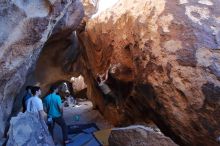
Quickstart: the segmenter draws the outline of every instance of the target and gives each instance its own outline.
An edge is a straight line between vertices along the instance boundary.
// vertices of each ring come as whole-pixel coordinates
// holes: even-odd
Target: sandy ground
[[[111,125],[106,121],[104,119],[100,113],[96,110],[93,110],[93,106],[91,102],[89,101],[82,101],[84,102],[79,102],[79,105],[74,106],[72,105],[69,107],[64,107],[64,118],[66,122],[67,125],[80,124],[95,123],[98,127],[100,129],[106,129],[114,127]],[[62,139],[62,133],[61,129],[57,124],[54,129],[54,140],[56,145],[59,146],[63,146],[61,145]],[[80,116],[79,120],[76,120],[76,116]]]

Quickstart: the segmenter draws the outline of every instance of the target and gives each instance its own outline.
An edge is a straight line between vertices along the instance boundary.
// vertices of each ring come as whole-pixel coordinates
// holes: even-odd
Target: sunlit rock
[[[157,124],[164,134],[169,136],[177,143],[183,145],[217,145],[216,140],[220,132],[220,120],[218,117],[220,111],[219,107],[220,101],[219,58],[220,40],[219,42],[220,23],[219,19],[220,13],[219,8],[219,2],[215,1],[203,0],[196,2],[185,0],[176,1],[170,0],[149,0],[145,1],[135,0],[120,0],[114,5],[103,11],[90,19],[86,23],[85,32],[80,33],[80,37],[85,47],[84,52],[87,57],[88,68],[95,79],[98,74],[102,74],[109,70],[109,76],[108,85],[123,99],[121,109],[124,109],[124,115],[120,122],[132,122],[142,119],[144,122],[149,117]],[[106,117],[110,119],[117,119],[117,114],[113,117],[109,115],[113,112],[106,112]],[[120,123],[119,119],[116,123]]]

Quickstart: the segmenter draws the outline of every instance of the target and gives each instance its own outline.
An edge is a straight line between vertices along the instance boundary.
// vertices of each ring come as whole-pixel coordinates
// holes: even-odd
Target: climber
[[[107,72],[104,74],[100,75],[98,74],[97,80],[96,78],[99,87],[104,94],[105,98],[105,100],[107,100],[113,98],[115,101],[115,103],[118,110],[119,106],[119,105],[117,96],[115,94],[110,88],[106,82],[108,78],[108,69]]]
[[[25,112],[27,108],[27,102],[30,97],[31,99],[32,94],[31,91],[31,87],[33,86],[26,86],[26,90],[25,95],[23,98],[22,103],[23,108],[23,112]]]
[[[41,91],[40,87],[36,86],[32,86],[34,87],[31,87],[31,92],[33,96],[28,99],[27,104],[27,111],[33,113],[37,113],[36,115],[38,116],[41,122],[44,122],[46,115],[46,114],[43,109],[43,105],[42,101],[39,96],[41,95]]]
[[[48,121],[52,123],[49,126],[49,130],[53,138],[53,134],[54,122],[58,124],[62,129],[63,139],[64,143],[66,144],[70,142],[70,140],[68,140],[67,134],[68,130],[65,122],[63,116],[63,108],[61,100],[61,98],[58,94],[57,96],[58,90],[58,88],[54,86],[51,86],[50,90],[50,94],[45,97],[44,101],[44,105],[46,112],[47,110],[48,116]]]

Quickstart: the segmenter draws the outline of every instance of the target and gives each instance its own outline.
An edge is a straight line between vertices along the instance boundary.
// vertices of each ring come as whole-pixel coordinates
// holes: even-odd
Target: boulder
[[[47,128],[47,126],[44,122],[40,122],[39,117],[34,114],[27,112],[23,113],[19,113],[18,116],[12,118],[10,122],[10,127],[8,133],[9,138],[7,142],[7,146],[13,146],[17,145],[20,146],[24,145],[37,146],[54,146],[54,143],[52,138]]]
[[[177,143],[183,145],[218,145],[216,139],[220,134],[220,120],[219,116],[220,110],[220,82],[219,78],[220,54],[220,13],[219,8],[220,4],[218,1],[204,0],[195,1],[185,0],[147,0],[143,2],[142,0],[118,0],[117,3],[86,21],[85,31],[79,33],[81,41],[85,47],[83,51],[87,68],[95,80],[98,74],[102,74],[109,70],[109,78],[107,81],[112,90],[120,96],[125,113],[122,119],[114,122],[115,126],[116,125],[125,121],[132,123],[138,120],[146,121],[147,118],[152,119],[165,135],[169,136]],[[94,83],[92,88],[87,82],[88,90],[93,96],[97,91]],[[108,111],[106,117],[113,120],[118,115],[110,116],[112,112]],[[96,96],[95,101],[100,101],[100,98]],[[99,107],[103,107],[103,103],[99,103]],[[104,106],[103,111],[109,108]]]
[[[55,26],[57,31],[60,30],[64,31],[64,27],[72,27],[73,30],[80,22],[83,16],[83,6],[79,0],[37,0],[33,1],[19,0],[4,0],[0,2],[0,61],[0,101],[1,99],[0,108],[0,137],[3,137],[5,130],[6,125],[12,112],[13,106],[15,107],[21,103],[22,96],[18,95],[21,89],[24,84],[29,73],[35,68],[37,59],[39,58],[39,55],[45,43],[51,35],[55,33],[54,30]],[[66,22],[65,25],[59,27],[56,25],[62,25],[58,22],[64,17],[66,18],[61,22]],[[16,105],[14,103],[15,99],[16,95],[18,97]]]
[[[113,129],[109,137],[109,145],[112,146],[177,146],[171,139],[165,136],[161,133],[160,132],[156,132],[152,129],[151,128],[138,125],[134,126],[131,126],[123,128]]]

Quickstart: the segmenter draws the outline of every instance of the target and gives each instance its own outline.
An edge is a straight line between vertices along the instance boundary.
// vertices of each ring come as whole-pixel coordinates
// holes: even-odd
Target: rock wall
[[[116,5],[97,15],[86,21],[85,31],[78,33],[85,48],[83,52],[86,59],[87,67],[94,79],[99,74],[104,74],[108,68],[112,80],[117,81],[121,91],[115,89],[116,92],[121,92],[123,103],[120,107],[125,109],[124,117],[128,118],[132,123],[139,119],[145,120],[148,116],[154,121],[165,134],[171,137],[177,143],[183,145],[217,145],[215,138],[220,134],[219,101],[220,91],[220,9],[218,9],[220,1],[202,0],[180,0],[176,1],[172,0],[148,0],[144,1],[138,0],[119,0]],[[117,115],[109,116],[112,112],[108,112],[106,117],[110,119]],[[109,107],[103,107],[104,112]],[[91,91],[91,93],[96,93],[96,91]],[[101,102],[99,106],[104,106]],[[120,123],[120,119],[116,122]],[[92,87],[95,87],[95,82]]]
[[[56,39],[56,36],[54,35],[48,40],[41,53],[37,61],[35,71],[28,77],[26,85],[27,84],[36,84],[36,83],[42,88],[43,94],[43,95],[47,92],[48,92],[50,85],[60,81],[70,81],[71,77],[75,75],[75,76],[79,75],[76,73],[72,73],[72,65],[77,58],[80,53],[80,49],[78,45],[77,44],[77,38],[75,34],[75,32],[71,32],[69,29],[69,34],[66,36],[60,37],[64,34],[59,35],[60,38]],[[51,40],[54,38],[56,40]]]
[[[76,60],[80,53],[80,47],[78,43],[78,39],[76,35],[75,31],[80,23],[84,15],[84,11],[82,3],[79,1],[75,1],[67,10],[61,20],[58,22],[53,30],[52,34],[44,46],[41,53],[38,58],[34,72],[30,74],[27,80],[26,84],[38,84],[42,89],[44,95],[47,92],[50,85],[56,82],[61,81],[70,81],[71,77],[79,75],[72,72],[72,66]]]
[[[82,90],[87,88],[86,84],[85,84],[83,76],[80,75],[80,76],[76,78],[74,77],[71,78],[72,87],[75,93],[76,92],[80,92]]]
[[[114,5],[106,10],[97,11],[98,1],[83,0],[86,11],[86,16],[83,22],[79,25],[83,15],[81,1],[65,0],[36,0],[31,2],[23,0],[2,0],[0,4],[0,81],[0,138],[4,133],[6,124],[11,113],[15,98],[24,84],[28,75],[37,66],[34,74],[30,75],[30,82],[38,82],[43,88],[60,79],[69,79],[76,71],[76,75],[83,74],[87,87],[87,95],[107,118],[115,125],[123,123],[133,123],[137,121],[142,121],[146,122],[149,118],[155,122],[163,132],[180,145],[217,145],[215,138],[220,136],[219,102],[220,90],[220,12],[219,6],[220,1],[202,0],[148,0],[144,1],[138,0],[120,0]],[[104,100],[95,80],[98,74],[102,74],[109,70],[109,76],[108,83],[112,89],[121,100],[120,111],[104,104]],[[77,47],[75,28],[80,39],[81,46]],[[38,57],[43,47],[42,54]],[[20,101],[21,97],[16,99]]]
[[[2,137],[4,133],[6,124],[10,116],[15,98],[24,84],[27,76],[34,68],[39,55],[43,46],[50,36],[52,34],[56,34],[53,32],[55,25],[57,31],[60,30],[64,31],[62,25],[58,23],[61,18],[65,17],[70,23],[66,26],[74,28],[79,24],[83,15],[83,8],[81,2],[77,0],[37,0],[33,1],[17,0],[4,0],[0,2],[0,32],[0,77],[0,137]],[[67,13],[71,15],[66,16]]]
[[[112,130],[110,135],[109,138],[109,145],[114,146],[120,146],[124,145],[129,146],[177,146],[171,139],[163,135],[162,133],[154,131],[152,128],[138,125],[133,125],[135,126],[131,126],[123,128],[116,128]]]

